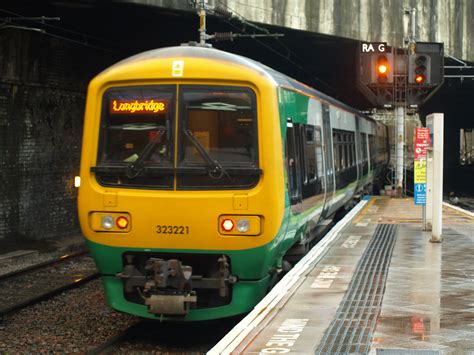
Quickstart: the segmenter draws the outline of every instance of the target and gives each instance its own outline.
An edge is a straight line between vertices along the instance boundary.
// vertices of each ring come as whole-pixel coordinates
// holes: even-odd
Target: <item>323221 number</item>
[[[182,235],[189,234],[189,226],[185,226],[167,225],[157,225],[156,228],[156,233],[159,234],[173,234]]]

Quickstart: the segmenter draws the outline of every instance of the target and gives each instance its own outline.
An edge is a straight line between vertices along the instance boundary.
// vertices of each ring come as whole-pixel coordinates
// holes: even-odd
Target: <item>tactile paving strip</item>
[[[376,355],[439,355],[442,353],[441,352],[437,350],[424,349],[418,350],[420,349],[377,349],[376,351]]]
[[[348,288],[333,320],[326,331],[315,353],[320,354],[329,354],[368,353],[373,333],[375,329],[377,318],[380,312],[383,298],[384,290],[391,258],[397,235],[398,226],[391,224],[380,224],[376,228],[371,240],[368,245],[358,264]]]

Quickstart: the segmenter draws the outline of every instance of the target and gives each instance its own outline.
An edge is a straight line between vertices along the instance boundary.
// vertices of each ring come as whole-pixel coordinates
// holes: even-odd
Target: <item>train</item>
[[[354,198],[369,190],[388,163],[387,127],[332,98],[252,59],[212,48],[190,45],[151,50],[126,59],[110,67],[95,77],[89,84],[86,101],[78,199],[78,212],[81,229],[101,275],[107,302],[115,310],[146,318],[175,321],[200,321],[234,316],[248,312],[261,300],[295,259],[307,252],[338,214],[353,205]]]

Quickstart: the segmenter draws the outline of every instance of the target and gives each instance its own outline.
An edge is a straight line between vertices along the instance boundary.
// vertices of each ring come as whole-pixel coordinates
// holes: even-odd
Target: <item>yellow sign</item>
[[[153,114],[164,112],[166,110],[166,106],[165,102],[161,101],[156,101],[152,99],[150,100],[111,100],[110,105],[110,113],[115,114]]]
[[[414,163],[414,182],[415,184],[422,183],[426,183],[426,160],[415,160]]]
[[[184,61],[180,60],[174,60],[172,66],[172,76],[175,77],[181,77],[183,76],[184,66]]]

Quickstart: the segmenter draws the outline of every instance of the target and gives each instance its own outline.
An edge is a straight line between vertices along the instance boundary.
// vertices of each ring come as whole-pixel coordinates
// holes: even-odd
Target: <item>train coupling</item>
[[[133,256],[127,256],[127,263],[122,272],[117,274],[117,278],[124,280],[125,293],[131,293],[134,289],[138,290],[144,302],[148,307],[148,311],[153,314],[178,315],[186,315],[191,307],[195,305],[197,300],[196,294],[192,289],[192,266],[183,265],[180,261],[175,259],[167,260],[156,258],[149,258],[146,262],[143,273],[133,265]]]
[[[183,265],[177,259],[166,260],[155,258],[149,258],[144,269],[153,276],[145,282],[144,293],[150,295],[145,299],[145,303],[148,307],[148,311],[153,314],[185,315],[196,302],[197,298],[194,291],[191,291],[192,287],[192,266]],[[172,293],[162,293],[155,294],[155,290],[176,290]]]
[[[145,303],[148,307],[149,313],[155,314],[178,315],[186,315],[191,307],[191,305],[195,304],[197,300],[196,294],[184,294],[168,295],[164,294],[162,295],[152,295],[145,299]]]
[[[228,259],[223,255],[217,259],[217,270],[211,277],[202,275],[193,275],[193,268],[188,265],[184,265],[180,260],[174,259],[165,260],[157,257],[150,257],[140,262],[140,259],[133,255],[126,255],[124,268],[116,276],[124,282],[124,293],[130,295],[136,293],[141,299],[141,303],[147,306],[149,313],[155,314],[184,316],[197,305],[197,295],[196,290],[213,289],[217,291],[220,297],[224,298],[229,297],[229,286],[237,282],[237,277],[230,275]]]

